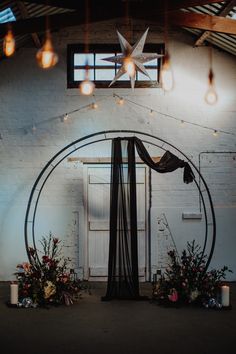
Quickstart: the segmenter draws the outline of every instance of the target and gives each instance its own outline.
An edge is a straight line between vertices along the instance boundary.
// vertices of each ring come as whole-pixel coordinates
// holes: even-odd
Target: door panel
[[[88,209],[87,211],[88,215],[87,219],[88,227],[88,270],[90,280],[106,280],[108,269],[109,237],[109,220],[110,198],[110,167],[105,165],[105,166],[98,165],[96,166],[88,166],[87,171],[87,187]],[[137,183],[137,206],[138,228],[138,246],[139,270],[140,280],[145,280],[146,252],[146,187],[145,183],[146,179],[145,173],[146,173],[145,167],[136,167]]]

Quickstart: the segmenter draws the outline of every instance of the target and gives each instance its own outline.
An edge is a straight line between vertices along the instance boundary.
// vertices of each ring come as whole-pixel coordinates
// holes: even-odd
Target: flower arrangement
[[[58,238],[53,237],[51,231],[48,237],[43,237],[41,243],[43,250],[41,260],[34,248],[29,248],[29,252],[31,257],[31,263],[25,262],[17,265],[17,272],[15,273],[19,287],[19,304],[25,307],[36,306],[58,305],[63,304],[68,305],[73,304],[75,300],[79,299],[81,290],[83,287],[81,281],[77,279],[76,275],[72,269],[69,269],[69,259],[65,258],[61,255],[62,251],[61,242]]]
[[[169,263],[165,272],[157,282],[153,284],[153,299],[158,301],[159,304],[174,306],[182,304],[199,304],[208,307],[210,303],[212,307],[221,307],[220,301],[218,301],[220,288],[222,284],[222,280],[226,278],[226,271],[233,272],[226,266],[219,270],[213,269],[209,271],[206,271],[206,257],[201,250],[201,247],[194,242],[193,240],[192,243],[187,242],[187,249],[183,250],[180,258],[175,250],[168,251]]]

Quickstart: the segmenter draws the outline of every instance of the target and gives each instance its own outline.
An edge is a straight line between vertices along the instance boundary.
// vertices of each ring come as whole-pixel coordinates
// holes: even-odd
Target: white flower
[[[197,299],[197,298],[200,294],[200,292],[196,289],[194,290],[190,293],[190,299],[193,301]]]

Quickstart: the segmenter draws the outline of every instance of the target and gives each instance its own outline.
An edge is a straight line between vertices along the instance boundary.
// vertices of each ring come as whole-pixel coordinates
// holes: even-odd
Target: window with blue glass
[[[0,12],[0,23],[5,23],[9,22],[16,21],[16,19],[11,9],[12,8],[7,8],[1,11]]]
[[[90,45],[89,54],[84,54],[84,46],[76,45],[68,45],[67,50],[67,88],[75,88],[79,86],[80,82],[84,80],[85,76],[85,70],[87,64],[88,68],[89,79],[95,82],[97,88],[108,88],[109,85],[114,78],[120,67],[120,64],[109,62],[102,59],[110,57],[120,54],[120,46],[118,45],[98,44],[100,45]],[[139,72],[136,72],[136,76],[135,87],[160,87],[160,78],[161,58],[157,58],[146,63],[144,65],[151,79]],[[144,52],[163,54],[164,50],[164,44],[146,44],[144,48]],[[128,75],[124,75],[118,79],[111,87],[130,88],[130,80]]]

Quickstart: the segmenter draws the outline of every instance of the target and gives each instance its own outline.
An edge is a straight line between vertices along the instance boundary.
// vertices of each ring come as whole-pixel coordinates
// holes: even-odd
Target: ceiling
[[[128,0],[112,0],[112,8],[110,0],[89,0],[89,14],[90,22],[97,22],[117,18],[122,18],[128,8],[128,13],[131,18],[144,19],[146,23],[150,22],[151,25],[154,22],[162,24],[166,12],[169,25],[180,27],[189,32],[193,35],[193,46],[201,46],[210,43],[219,48],[236,56],[236,0],[220,2],[199,0],[191,0],[187,1],[181,0],[164,1],[156,0]],[[37,47],[41,47],[41,35],[45,28],[45,15],[49,16],[50,20],[50,29],[55,30],[70,26],[80,25],[85,23],[85,17],[87,2],[88,0],[30,0],[26,1],[1,1],[0,6],[0,11],[10,7],[15,15],[16,21],[11,23],[12,28],[16,38],[18,48],[27,45],[31,42]],[[8,27],[7,22],[0,24],[0,38],[3,38]]]

